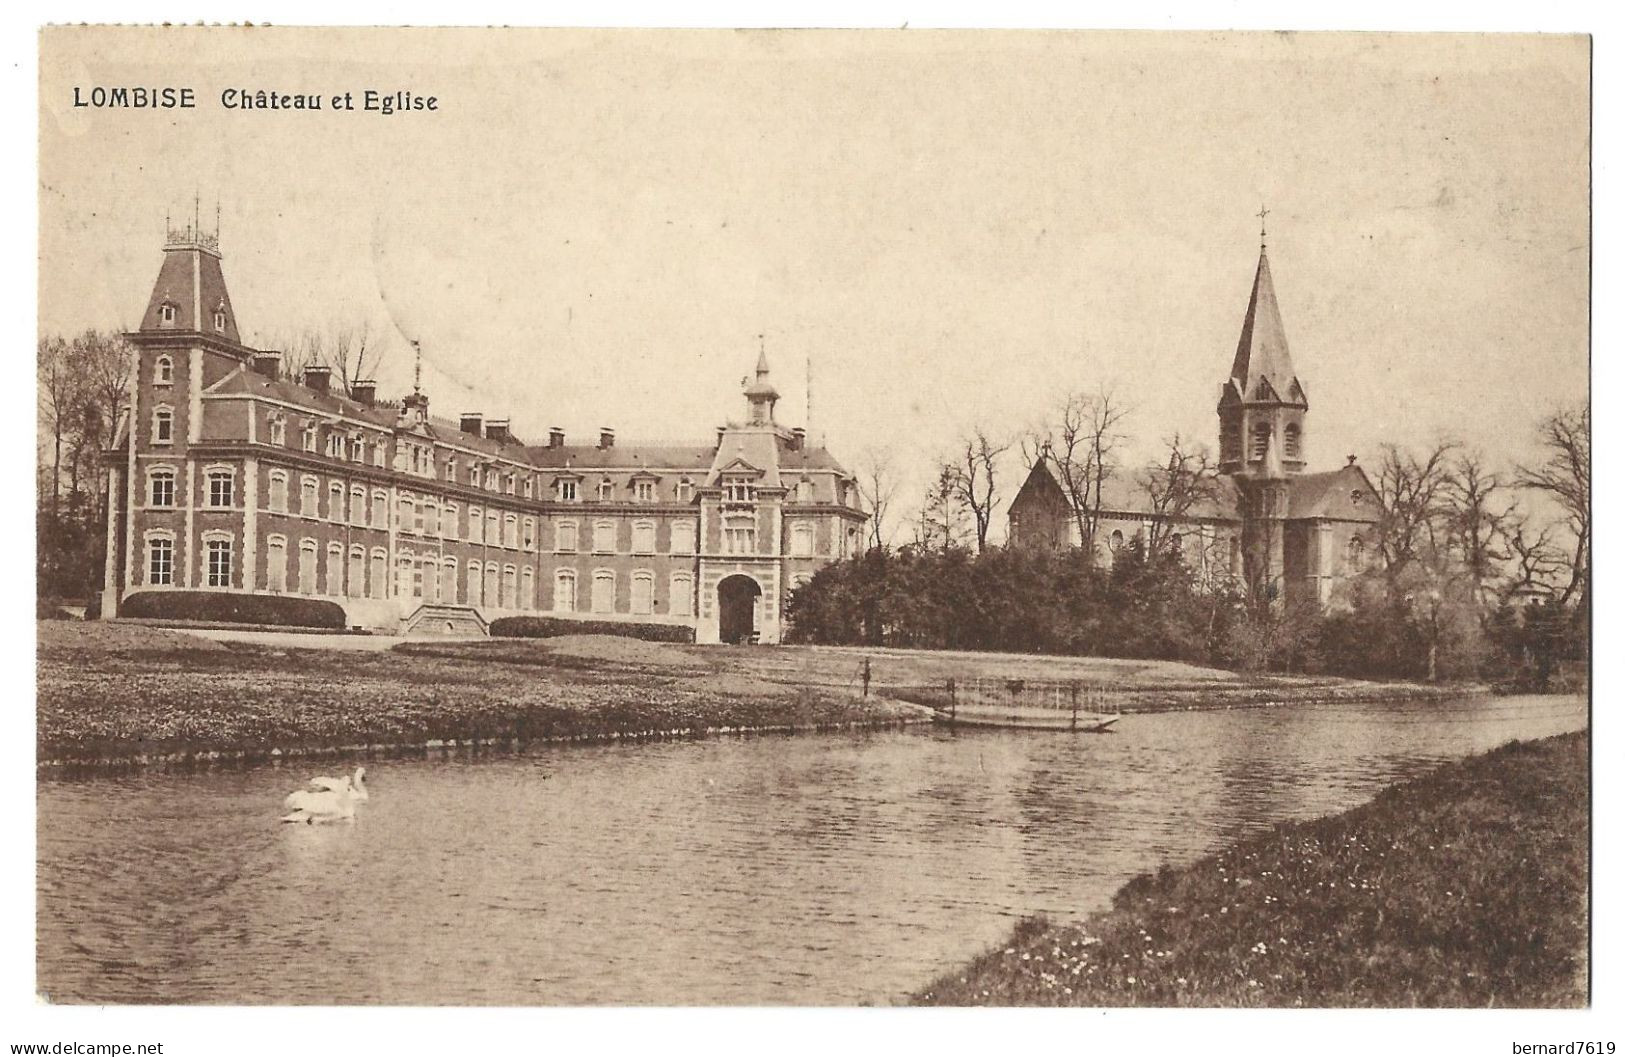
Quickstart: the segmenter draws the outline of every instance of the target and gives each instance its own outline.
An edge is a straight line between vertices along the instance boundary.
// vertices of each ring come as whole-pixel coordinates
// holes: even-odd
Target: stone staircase
[[[425,603],[403,621],[403,634],[413,637],[456,637],[489,636],[489,625],[473,606],[433,603]]]

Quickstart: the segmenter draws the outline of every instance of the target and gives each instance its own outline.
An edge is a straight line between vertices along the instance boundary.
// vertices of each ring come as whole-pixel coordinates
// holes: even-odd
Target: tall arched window
[[[272,535],[267,538],[267,589],[273,592],[287,592],[287,548],[286,539],[280,535]]]
[[[173,442],[174,411],[169,407],[165,405],[155,408],[153,418],[152,441],[157,444],[168,444]]]
[[[1301,427],[1296,423],[1289,423],[1284,429],[1284,456],[1289,459],[1297,459],[1301,457]]]
[[[365,597],[365,555],[364,548],[358,544],[351,547],[348,560],[346,595],[353,598]]]
[[[455,603],[457,599],[457,562],[455,558],[447,557],[442,560],[441,571],[441,585],[440,592],[441,600],[447,603]]]
[[[592,590],[592,611],[596,613],[610,613],[614,611],[615,599],[615,574],[612,570],[601,569],[594,572]]]
[[[156,359],[154,369],[154,383],[160,385],[170,385],[173,381],[173,359],[167,355],[161,355]]]
[[[1252,447],[1250,458],[1254,460],[1260,460],[1265,457],[1271,436],[1271,425],[1267,422],[1258,422],[1253,426],[1252,435]]]
[[[533,568],[527,565],[522,568],[520,580],[520,591],[518,599],[518,608],[525,610],[533,608],[535,597],[535,580]]]
[[[305,538],[301,540],[298,564],[298,575],[299,593],[306,595],[315,595],[317,591],[318,542],[312,538]]]
[[[382,547],[376,548],[371,552],[369,573],[370,579],[370,596],[376,599],[382,599],[387,597],[387,553]]]
[[[652,572],[647,570],[638,570],[632,574],[631,589],[631,613],[638,615],[650,615],[653,611],[654,577]]]
[[[343,595],[344,554],[343,545],[336,541],[327,544],[325,574],[323,592],[326,596],[338,597]]]
[[[654,554],[656,547],[656,527],[654,522],[643,520],[634,523],[632,527],[632,553],[637,554]]]
[[[673,573],[670,582],[670,612],[675,615],[692,615],[693,605],[693,576],[685,572]]]
[[[267,499],[267,508],[272,511],[281,512],[286,512],[288,508],[288,481],[286,471],[273,470],[269,472]]]
[[[574,612],[577,607],[577,575],[573,569],[558,569],[555,575],[553,602],[553,610],[557,612]]]
[[[468,562],[466,575],[467,583],[466,587],[467,603],[473,606],[479,606],[483,604],[483,594],[482,587],[483,583],[481,563],[474,561]]]

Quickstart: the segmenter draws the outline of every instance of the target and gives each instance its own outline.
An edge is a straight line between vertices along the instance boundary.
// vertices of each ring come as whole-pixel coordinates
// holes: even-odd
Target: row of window
[[[531,551],[536,548],[537,519],[468,507],[467,542]],[[459,506],[405,495],[398,498],[395,527],[416,535],[457,540],[464,539]],[[388,495],[382,489],[369,492],[359,484],[350,487],[347,519],[343,482],[330,481],[327,519],[334,524],[387,529]],[[757,534],[753,515],[727,517],[722,530],[723,554],[757,554]],[[235,503],[235,474],[229,467],[206,469],[206,507],[231,509]],[[176,501],[176,470],[157,466],[148,473],[148,498],[151,508],[172,508]],[[288,473],[273,469],[268,476],[266,510],[290,514]],[[614,520],[601,519],[590,525],[590,550],[594,553],[616,553],[618,528]],[[789,555],[809,558],[815,554],[815,529],[811,522],[799,521],[790,525]],[[689,520],[671,524],[669,553],[691,554],[696,552],[696,525]],[[636,521],[631,527],[630,551],[635,554],[656,554],[656,524],[651,521]],[[310,518],[320,518],[318,478],[301,476],[298,514]],[[581,549],[577,522],[567,519],[556,524],[554,551],[570,554]]]
[[[461,578],[456,558],[419,557],[409,553],[400,555],[395,562],[393,592],[396,596],[507,609],[530,610],[535,602],[535,572],[530,566],[469,561]],[[385,598],[389,589],[387,552],[352,544],[347,555],[342,543],[328,543],[325,569],[319,569],[319,542],[308,537],[299,542],[294,581],[289,581],[288,540],[277,534],[267,539],[265,587],[268,591],[359,598]],[[172,587],[175,583],[175,539],[169,532],[157,531],[147,536],[147,585]],[[204,581],[209,588],[233,587],[233,539],[222,534],[205,537]],[[655,613],[655,573],[649,569],[632,572],[629,611],[636,616]],[[590,612],[614,613],[617,577],[613,570],[599,569],[591,575]],[[572,613],[580,607],[577,571],[563,568],[555,572],[553,610]],[[669,576],[668,613],[692,613],[693,575],[685,571]]]
[[[1249,459],[1256,461],[1264,458],[1273,432],[1272,424],[1267,421],[1259,421],[1253,425]],[[1283,458],[1300,460],[1302,451],[1302,429],[1297,423],[1288,423],[1283,430]],[[1240,454],[1240,424],[1235,422],[1225,424],[1221,438],[1221,447],[1226,458],[1233,458]]]

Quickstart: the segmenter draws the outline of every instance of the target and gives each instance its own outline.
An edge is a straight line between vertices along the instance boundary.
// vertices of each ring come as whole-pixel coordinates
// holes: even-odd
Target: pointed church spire
[[[1266,249],[1261,246],[1255,277],[1230,375],[1244,400],[1272,400],[1294,403],[1304,402],[1300,386],[1294,394],[1297,381],[1274,288]]]

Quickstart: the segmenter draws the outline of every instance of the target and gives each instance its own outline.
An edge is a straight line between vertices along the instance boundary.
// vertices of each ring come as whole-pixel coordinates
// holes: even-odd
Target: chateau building
[[[1379,513],[1375,489],[1352,455],[1339,470],[1306,473],[1308,397],[1292,363],[1265,249],[1263,245],[1230,374],[1221,387],[1217,411],[1219,422],[1219,476],[1211,493],[1175,516],[1155,510],[1144,491],[1125,481],[1108,480],[1099,499],[1094,543],[1099,559],[1107,561],[1133,538],[1149,538],[1153,524],[1161,521],[1159,536],[1176,548],[1206,583],[1231,578],[1270,599],[1331,603],[1337,583],[1363,567]],[[1046,458],[1038,460],[1009,508],[1009,539],[1012,545],[1060,547],[1081,544],[1072,499]]]
[[[592,444],[571,444],[554,428],[545,444],[527,445],[502,420],[469,413],[454,421],[430,414],[428,396],[416,390],[399,401],[381,400],[371,380],[337,388],[328,368],[312,367],[288,378],[279,354],[244,346],[224,279],[218,239],[190,228],[168,234],[161,269],[138,330],[128,336],[139,352],[123,437],[113,451],[103,612],[110,617],[136,592],[186,590],[306,595],[340,603],[350,624],[388,632],[482,630],[497,616],[522,614],[689,625],[700,642],[780,641],[785,594],[822,565],[858,551],[865,519],[855,481],[824,448],[809,444],[805,429],[780,426],[765,351],[745,392],[746,418],[717,429],[711,442],[675,448],[620,445],[607,427]]]

